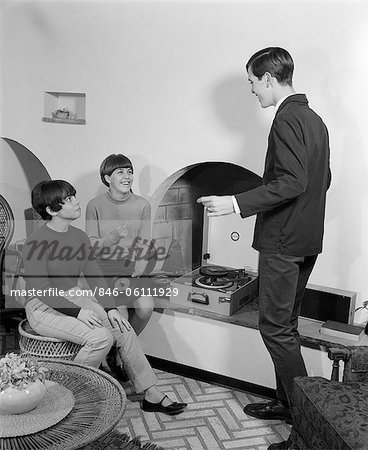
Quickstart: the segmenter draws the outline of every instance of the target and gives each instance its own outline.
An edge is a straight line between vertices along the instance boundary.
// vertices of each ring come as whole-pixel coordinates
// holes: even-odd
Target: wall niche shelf
[[[78,124],[82,125],[86,124],[86,93],[64,92],[55,92],[48,91],[44,93],[44,116],[41,121],[52,123],[73,124]]]

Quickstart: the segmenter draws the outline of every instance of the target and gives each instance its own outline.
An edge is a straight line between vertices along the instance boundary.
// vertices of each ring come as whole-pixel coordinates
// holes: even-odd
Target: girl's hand
[[[127,319],[121,315],[117,309],[111,309],[113,310],[109,310],[107,314],[110,322],[113,328],[119,328],[122,333],[125,330],[129,331],[133,329],[131,325]]]
[[[87,309],[82,308],[79,312],[77,318],[85,324],[90,328],[98,327],[102,327],[102,320],[94,311]]]
[[[128,233],[128,230],[126,229],[127,223],[124,223],[112,231],[108,236],[108,243],[109,245],[113,245],[118,244],[121,239],[126,237]]]

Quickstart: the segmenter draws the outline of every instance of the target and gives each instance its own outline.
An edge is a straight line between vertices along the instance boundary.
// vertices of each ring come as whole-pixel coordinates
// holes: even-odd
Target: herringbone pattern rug
[[[271,443],[278,442],[288,438],[290,431],[290,426],[280,421],[263,421],[246,416],[243,410],[244,404],[265,400],[246,393],[236,391],[156,370],[161,390],[174,400],[188,402],[188,409],[183,413],[173,417],[158,413],[151,413],[143,412],[139,406],[140,397],[134,395],[129,384],[124,384],[128,397],[127,410],[118,426],[119,431],[128,433],[132,436],[141,436],[142,443],[148,440],[169,450],[206,450],[229,449],[266,450]]]
[[[142,397],[134,393],[130,383],[123,384],[128,396],[126,412],[116,428],[120,432],[129,434],[132,438],[140,436],[142,444],[150,442],[169,450],[216,450],[220,449],[247,450],[266,450],[270,443],[282,441],[288,437],[291,427],[280,421],[263,421],[248,417],[243,412],[244,404],[264,400],[247,393],[232,390],[164,372],[156,370],[161,390],[174,400],[188,402],[188,407],[185,412],[177,416],[169,416],[158,413],[148,413],[141,410],[139,404]],[[5,336],[4,330],[0,330],[0,341],[3,353],[18,350],[17,339],[13,332]]]

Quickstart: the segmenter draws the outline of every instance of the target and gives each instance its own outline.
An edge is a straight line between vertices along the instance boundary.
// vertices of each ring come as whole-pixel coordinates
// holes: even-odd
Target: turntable
[[[256,274],[247,272],[243,269],[236,269],[228,267],[209,265],[198,268],[171,282],[171,286],[177,288],[177,295],[171,297],[171,303],[194,307],[219,314],[229,316],[233,314],[243,306],[256,298],[258,289],[258,282]]]
[[[258,294],[258,278],[253,268],[257,262],[254,257],[259,255],[251,247],[251,241],[253,233],[252,224],[249,220],[243,220],[236,214],[214,217],[209,217],[204,209],[203,213],[202,246],[193,247],[191,271],[171,281],[171,286],[178,289],[174,291],[178,295],[171,295],[170,303],[182,305],[187,307],[200,309],[222,315],[230,316],[242,307],[256,298]],[[246,269],[235,268],[243,266],[244,262],[248,265]]]

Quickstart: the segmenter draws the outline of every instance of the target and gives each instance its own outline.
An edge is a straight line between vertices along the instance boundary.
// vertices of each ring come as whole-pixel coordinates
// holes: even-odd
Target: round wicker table
[[[0,450],[72,450],[82,448],[110,432],[116,425],[124,413],[126,405],[126,394],[121,385],[113,378],[107,374],[97,369],[87,367],[73,362],[48,359],[39,359],[41,365],[49,369],[47,378],[64,386],[73,393],[75,400],[74,406],[70,413],[57,424],[36,433],[27,435],[0,439]]]

